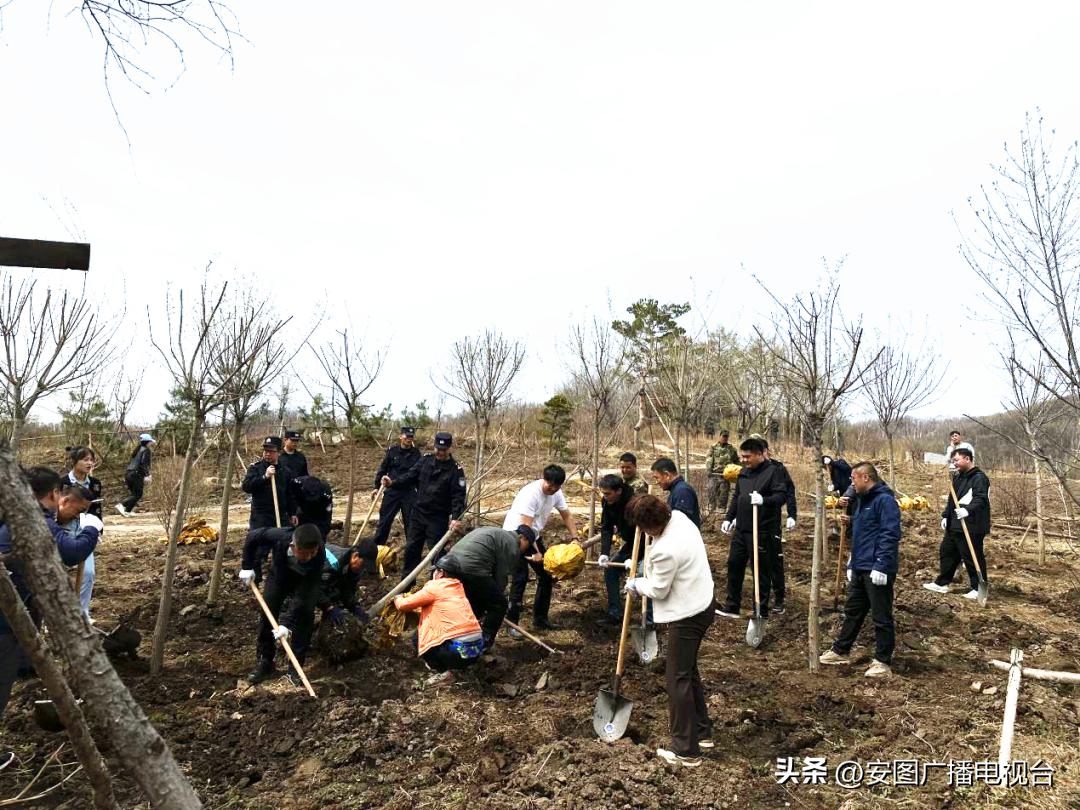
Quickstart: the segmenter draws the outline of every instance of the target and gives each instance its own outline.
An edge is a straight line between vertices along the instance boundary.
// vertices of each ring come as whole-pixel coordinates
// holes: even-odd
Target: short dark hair
[[[316,548],[322,543],[322,532],[316,525],[308,523],[298,525],[293,533],[292,540],[296,547],[307,550]]]
[[[852,471],[854,472],[860,470],[865,471],[870,480],[876,483],[881,481],[880,476],[874,464],[870,462],[859,462],[854,467]]]
[[[751,437],[743,441],[740,445],[739,449],[745,452],[763,454],[767,448],[767,444],[761,439],[757,439]]]
[[[552,464],[547,466],[543,469],[542,476],[544,481],[555,485],[561,487],[567,478],[565,470],[560,465]]]
[[[627,505],[625,515],[631,524],[654,536],[660,534],[667,525],[671,518],[672,512],[669,506],[656,496],[642,493],[634,496]]]
[[[76,463],[87,458],[93,458],[96,460],[97,456],[96,452],[91,448],[87,446],[78,445],[66,447],[65,450],[69,464],[73,466]]]
[[[651,466],[651,470],[655,472],[660,472],[670,474],[678,474],[678,469],[673,460],[666,457],[662,457],[655,460]]]
[[[961,431],[957,430],[953,429],[955,430],[950,431],[949,436],[951,437],[955,435],[957,436],[961,436],[963,435]]]
[[[60,488],[61,481],[59,474],[50,468],[41,466],[37,466],[25,470],[25,477],[35,497],[40,500]]]
[[[965,457],[969,460],[973,461],[974,457],[972,451],[964,447],[960,447],[954,451],[953,455],[961,455]]]
[[[630,452],[624,452],[619,458],[619,462],[628,462],[637,465],[638,461],[637,460],[636,455]]]
[[[81,484],[62,479],[60,490],[62,496],[76,496],[87,502],[89,502],[93,500],[89,491],[86,487]]]
[[[598,488],[616,491],[624,489],[626,485],[625,481],[621,476],[614,474],[608,474],[601,477],[598,482]]]

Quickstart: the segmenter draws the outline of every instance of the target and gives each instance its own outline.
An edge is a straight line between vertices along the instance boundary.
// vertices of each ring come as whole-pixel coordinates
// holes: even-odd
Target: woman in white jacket
[[[700,766],[700,749],[714,747],[711,722],[708,715],[704,690],[697,666],[698,652],[705,634],[714,619],[714,595],[712,574],[700,531],[684,513],[672,511],[659,497],[640,494],[628,504],[627,515],[631,522],[653,538],[645,568],[649,576],[627,580],[626,589],[652,600],[654,621],[668,624],[666,676],[671,732],[671,750],[659,748],[656,753],[667,762],[688,767]]]

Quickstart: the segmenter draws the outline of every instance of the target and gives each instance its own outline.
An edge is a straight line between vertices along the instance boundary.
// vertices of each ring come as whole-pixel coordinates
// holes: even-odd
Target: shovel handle
[[[522,634],[522,636],[531,641],[549,653],[558,654],[566,654],[562,650],[552,647],[528,632],[523,628],[504,617],[502,623]]]
[[[300,677],[310,696],[314,698],[316,695],[303,669],[293,651],[287,637],[281,637],[280,642],[294,668]],[[274,631],[280,626],[269,609],[260,591],[252,579],[249,584],[266,618]]]
[[[368,511],[357,534],[353,544],[354,546],[358,544],[369,521],[376,505],[384,493],[386,487],[385,484],[381,484],[375,498],[372,501]]]
[[[628,590],[626,595],[618,650],[617,663],[614,685],[614,693],[618,695],[618,685],[624,670],[626,645],[631,617],[632,603],[633,594]],[[636,573],[641,543],[641,529],[636,527],[634,537],[631,560],[631,567],[628,577]]]
[[[842,564],[846,531],[846,525],[843,521],[839,521],[839,543],[837,559],[834,593],[834,611],[838,606],[838,601],[841,584],[842,568]]]
[[[754,575],[754,593],[755,597],[754,614],[756,618],[760,618],[760,596],[759,573],[758,531],[759,521],[759,508],[756,504],[752,506],[752,531],[753,553]]]
[[[272,494],[275,516],[275,523],[277,528],[281,528],[281,520],[278,493],[276,483],[276,466],[275,469],[275,474],[271,478],[271,484]]]
[[[960,521],[973,563],[978,573],[980,582],[986,584],[986,579],[978,562],[970,533],[964,518],[960,518]],[[955,508],[959,510],[960,506],[956,491],[950,474],[947,469],[946,473],[949,477],[948,482],[950,492]]]

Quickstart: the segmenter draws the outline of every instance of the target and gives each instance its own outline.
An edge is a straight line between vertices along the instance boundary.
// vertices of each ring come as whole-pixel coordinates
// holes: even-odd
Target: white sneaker
[[[944,594],[949,592],[949,588],[946,586],[939,585],[935,582],[930,582],[928,583],[924,583],[923,587],[928,590],[938,593]]]
[[[978,590],[972,590],[964,594],[964,598],[971,600],[978,600],[979,596]]]
[[[509,627],[507,629],[507,635],[511,638],[519,640],[524,638],[523,634],[515,628]]]
[[[430,687],[438,687],[451,685],[453,683],[454,679],[452,672],[448,670],[442,673],[438,673],[431,676],[425,680],[425,686]]]
[[[127,517],[131,515],[125,508],[122,503],[117,503],[115,506],[116,511],[122,515],[122,516]]]
[[[701,757],[687,757],[678,755],[672,751],[660,748],[656,752],[659,757],[669,764],[674,765],[680,765],[683,767],[692,768],[700,766],[702,762]]]
[[[835,651],[830,648],[819,656],[819,662],[828,665],[839,665],[850,664],[850,656],[837,654]]]
[[[874,659],[869,668],[865,671],[864,676],[870,678],[879,678],[891,676],[891,668],[889,665]]]

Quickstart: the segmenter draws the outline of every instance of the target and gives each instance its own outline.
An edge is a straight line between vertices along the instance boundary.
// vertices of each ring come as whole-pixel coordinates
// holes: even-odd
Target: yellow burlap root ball
[[[557,580],[563,580],[576,576],[583,570],[585,562],[585,551],[576,543],[567,543],[549,547],[545,553],[543,563],[545,571]]]
[[[742,469],[741,465],[732,463],[725,466],[722,473],[724,479],[730,482],[735,482],[739,474]]]

